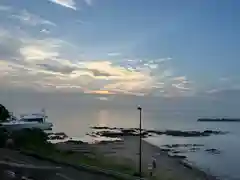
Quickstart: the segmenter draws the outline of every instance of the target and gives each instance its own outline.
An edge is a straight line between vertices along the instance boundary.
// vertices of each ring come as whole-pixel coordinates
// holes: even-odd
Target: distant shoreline
[[[236,119],[226,118],[200,118],[196,121],[203,122],[240,122],[240,119]]]

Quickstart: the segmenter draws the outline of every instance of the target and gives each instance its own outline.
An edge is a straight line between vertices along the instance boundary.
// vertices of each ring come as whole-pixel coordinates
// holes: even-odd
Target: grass
[[[25,130],[13,132],[11,136],[15,143],[15,147],[23,152],[31,153],[57,161],[74,165],[85,165],[97,167],[101,169],[114,171],[125,174],[132,175],[136,174],[136,169],[135,164],[130,161],[126,159],[106,156],[93,149],[92,149],[90,153],[86,154],[80,152],[68,151],[62,151],[56,148],[56,146],[52,144],[47,142],[47,137],[45,133],[41,131],[36,129],[37,130]],[[0,137],[6,138],[4,136],[0,132]]]
[[[130,175],[134,175],[136,171],[135,167],[132,164],[132,163],[127,160],[113,158],[104,156],[95,152],[94,152],[89,155],[79,153],[81,152],[65,151],[61,151],[55,148],[54,145],[50,144],[45,144],[40,146],[30,145],[32,144],[29,145],[22,148],[22,151],[29,152],[33,152],[40,155],[44,157],[50,158],[54,160],[58,161],[75,165],[85,165],[97,167],[101,169],[117,171],[118,172]]]

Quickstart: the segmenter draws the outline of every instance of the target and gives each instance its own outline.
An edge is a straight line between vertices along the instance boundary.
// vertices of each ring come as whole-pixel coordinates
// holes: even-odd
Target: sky
[[[18,91],[55,92],[68,92],[92,94],[104,94],[146,96],[175,97],[227,95],[233,96],[240,93],[240,13],[240,1],[234,0],[135,0],[19,0],[0,0],[0,88],[11,89]]]

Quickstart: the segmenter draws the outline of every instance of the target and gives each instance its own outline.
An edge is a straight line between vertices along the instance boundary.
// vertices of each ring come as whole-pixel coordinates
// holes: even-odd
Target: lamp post
[[[139,119],[139,175],[141,179],[142,173],[142,131],[141,133],[142,129],[142,108],[139,106],[138,105],[139,114],[140,112],[139,116],[140,114]]]

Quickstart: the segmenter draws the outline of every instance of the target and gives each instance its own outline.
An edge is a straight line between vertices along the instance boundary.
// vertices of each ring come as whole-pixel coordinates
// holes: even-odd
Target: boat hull
[[[14,130],[29,129],[36,129],[47,130],[52,129],[53,124],[51,123],[46,122],[44,123],[2,123],[0,127],[0,128],[4,128],[8,130]]]

